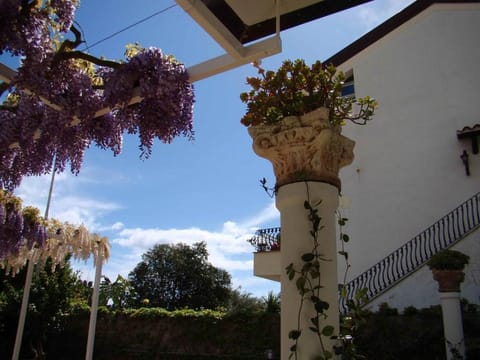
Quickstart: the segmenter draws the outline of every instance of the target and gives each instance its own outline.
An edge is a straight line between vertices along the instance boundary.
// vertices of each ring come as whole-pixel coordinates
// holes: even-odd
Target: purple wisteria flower
[[[105,149],[111,149],[116,156],[121,152],[123,133],[137,134],[140,140],[141,157],[147,158],[151,153],[155,138],[167,144],[179,135],[193,140],[193,118],[194,90],[184,65],[155,48],[142,49],[122,63],[103,61],[73,49],[81,43],[80,32],[72,30],[76,0],[52,0],[33,7],[31,2],[13,0],[0,2],[0,53],[5,52],[24,57],[16,76],[8,87],[9,95],[6,102],[0,106],[0,189],[12,190],[18,186],[24,176],[41,175],[52,171],[53,159],[56,158],[55,171],[62,172],[69,166],[74,175],[80,171],[85,151],[93,144]],[[77,39],[57,44],[58,34],[71,29]],[[131,100],[134,95],[140,96],[141,101],[133,104]]]

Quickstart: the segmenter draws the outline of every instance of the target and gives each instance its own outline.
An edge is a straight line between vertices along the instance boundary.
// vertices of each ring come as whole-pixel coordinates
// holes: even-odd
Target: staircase
[[[466,201],[422,232],[364,272],[343,286],[346,297],[340,297],[340,311],[347,312],[347,301],[354,298],[356,293],[361,289],[367,289],[367,300],[370,301],[382,294],[420,268],[436,253],[450,247],[461,240],[480,226],[480,194],[479,192]],[[248,241],[255,247],[257,252],[270,251],[279,247],[281,228],[259,229],[253,238]]]
[[[399,248],[374,265],[369,269],[352,280],[345,285],[346,296],[340,298],[340,308],[342,312],[347,312],[346,304],[349,299],[353,299],[358,290],[367,288],[367,301],[371,301],[420,268],[436,253],[450,247],[461,240],[480,226],[480,193],[477,193],[459,206]]]

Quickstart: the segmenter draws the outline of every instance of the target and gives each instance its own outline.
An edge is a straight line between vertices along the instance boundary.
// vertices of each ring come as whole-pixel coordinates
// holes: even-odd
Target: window
[[[352,70],[345,72],[346,78],[343,85],[341,95],[342,93],[342,97],[351,97],[355,98],[354,76]]]

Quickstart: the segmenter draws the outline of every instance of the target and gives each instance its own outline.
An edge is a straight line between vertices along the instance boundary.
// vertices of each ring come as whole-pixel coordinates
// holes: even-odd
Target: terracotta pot
[[[433,277],[439,284],[439,292],[460,292],[460,283],[464,281],[465,275],[462,270],[440,270],[432,269]]]

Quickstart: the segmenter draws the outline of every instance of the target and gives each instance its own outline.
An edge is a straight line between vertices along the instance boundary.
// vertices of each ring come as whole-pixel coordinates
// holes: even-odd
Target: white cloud
[[[262,210],[257,214],[243,222],[241,226],[244,227],[250,228],[259,226],[279,218],[280,214],[278,210],[275,205],[275,201],[272,201],[269,206]]]
[[[66,172],[60,174],[56,174],[49,211],[49,217],[53,217],[61,221],[68,222],[74,224],[83,224],[92,232],[98,231],[103,228],[100,224],[100,219],[106,214],[122,208],[118,203],[101,199],[89,198],[81,194],[78,188],[79,180],[86,182],[90,181],[84,177],[80,178]],[[49,188],[50,187],[51,175],[44,176],[25,178],[20,187],[16,189],[15,194],[22,198],[24,205],[28,205],[37,207],[44,214],[47,203]]]
[[[140,248],[145,250],[156,244],[163,243],[175,243],[182,242],[190,245],[197,242],[204,241],[210,244],[214,244],[216,248],[222,249],[222,252],[233,253],[244,252],[251,249],[249,245],[245,245],[246,240],[252,236],[255,231],[260,225],[273,220],[279,218],[279,213],[273,202],[247,220],[239,223],[229,220],[224,222],[220,231],[209,231],[194,227],[182,229],[132,228],[122,228],[118,233],[118,237],[113,240],[113,242],[125,247]]]
[[[278,218],[279,214],[272,200],[272,203],[247,220],[239,223],[231,220],[224,222],[222,228],[218,231],[211,231],[198,228],[173,229],[143,228],[122,228],[111,242],[122,247],[126,250],[137,255],[140,262],[140,255],[150,249],[157,244],[167,244],[184,243],[190,245],[202,241],[206,242],[209,255],[209,260],[213,265],[229,271],[253,271],[253,262],[251,254],[254,250],[247,240],[251,238],[258,227],[265,223]]]
[[[118,204],[102,200],[90,199],[85,199],[84,197],[72,196],[63,196],[54,199],[52,206],[52,213],[54,217],[62,221],[67,221],[76,224],[84,224],[91,232],[98,231],[102,228],[97,221],[105,214],[121,208]]]
[[[249,270],[253,269],[253,264],[251,260],[239,259],[238,256],[242,255],[251,254],[253,249],[247,241],[253,234],[253,230],[246,228],[242,228],[233,222],[229,221],[224,224],[222,231],[217,232],[204,230],[198,228],[176,229],[143,229],[139,228],[123,229],[119,232],[118,237],[111,241],[138,254],[145,252],[157,244],[167,244],[184,243],[190,245],[202,241],[206,242],[209,255],[209,259],[215,266],[220,267],[228,271],[239,270]]]
[[[64,173],[56,176],[50,214],[59,220],[77,224],[83,223],[91,232],[109,232],[112,246],[111,257],[104,266],[103,274],[114,280],[118,274],[127,277],[129,272],[141,261],[141,255],[150,249],[156,244],[167,244],[184,243],[189,245],[202,241],[206,242],[209,255],[209,260],[214,266],[224,269],[233,275],[232,283],[234,287],[240,286],[248,291],[263,294],[267,289],[274,288],[275,284],[270,281],[254,278],[253,273],[253,248],[248,242],[258,228],[279,218],[279,213],[274,204],[273,199],[269,205],[243,220],[225,220],[218,230],[213,231],[196,227],[163,229],[155,228],[127,227],[120,220],[106,225],[103,219],[120,209],[129,211],[117,202],[94,198],[89,194],[81,190],[81,183],[90,182],[82,173],[82,180],[68,173]],[[15,193],[24,200],[25,205],[37,206],[43,213],[47,200],[50,176],[37,177],[25,179]],[[75,263],[74,268],[80,271],[84,279],[93,280],[95,272],[92,261]]]
[[[111,226],[111,230],[115,230],[118,231],[124,228],[124,224],[121,222],[117,222],[115,223]]]

